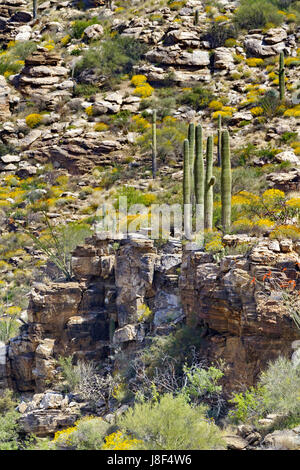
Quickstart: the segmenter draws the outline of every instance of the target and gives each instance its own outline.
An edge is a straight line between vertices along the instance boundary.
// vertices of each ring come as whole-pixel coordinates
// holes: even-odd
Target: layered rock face
[[[183,320],[186,313],[188,322],[196,322],[204,328],[201,356],[211,361],[223,360],[227,367],[225,385],[226,390],[236,389],[242,384],[251,385],[269,360],[281,354],[291,355],[293,341],[299,334],[290,314],[285,308],[281,300],[279,285],[291,281],[299,282],[299,243],[270,241],[259,241],[248,256],[227,256],[219,263],[214,262],[211,255],[200,251],[185,251],[182,258],[180,243],[176,241],[168,242],[158,253],[152,241],[142,238],[132,238],[121,241],[117,248],[115,240],[101,240],[93,237],[83,246],[77,248],[73,255],[74,282],[36,285],[31,294],[29,310],[29,324],[23,328],[20,336],[11,340],[8,346],[8,364],[12,384],[20,391],[42,391],[56,378],[56,359],[60,356],[68,356],[74,353],[75,357],[100,362],[109,356],[110,347],[120,347],[126,355],[143,346],[145,336],[151,327],[151,334],[167,332],[169,325]],[[154,313],[154,319],[151,326],[142,318],[146,306]],[[228,237],[227,244],[236,242],[233,237]]]
[[[276,241],[261,241],[252,250],[249,256],[227,256],[221,261],[220,266],[213,262],[209,255],[198,252],[184,254],[180,282],[181,298],[188,321],[195,320],[201,324],[205,323],[209,330],[206,340],[205,356],[211,361],[224,360],[227,366],[227,388],[237,389],[240,384],[252,385],[257,377],[268,361],[280,355],[290,355],[292,343],[299,335],[291,316],[283,305],[281,287],[299,282],[299,243],[294,245],[290,240],[280,244]],[[228,244],[233,241],[234,237],[228,237]]]
[[[37,51],[33,52],[25,61],[25,65],[17,79],[17,85],[23,95],[33,98],[39,98],[50,109],[59,100],[70,96],[70,91],[73,87],[73,83],[72,80],[67,80],[69,70],[61,65],[61,57],[57,54],[42,47],[38,47]]]

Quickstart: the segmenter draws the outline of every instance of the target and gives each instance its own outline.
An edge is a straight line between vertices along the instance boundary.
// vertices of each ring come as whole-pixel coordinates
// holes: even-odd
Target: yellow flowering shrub
[[[251,109],[251,112],[254,117],[259,116],[261,116],[264,112],[263,108],[261,107],[255,107]]]
[[[148,83],[142,83],[142,84],[136,87],[133,93],[133,94],[138,96],[142,98],[142,99],[150,97],[154,91],[154,88]]]
[[[141,85],[147,82],[147,77],[144,75],[134,75],[131,80],[131,84],[136,87]]]
[[[61,39],[61,44],[64,46],[68,45],[71,39],[71,37],[69,34],[65,36]]]
[[[50,51],[54,49],[55,48],[55,44],[53,40],[51,38],[47,43],[43,45],[43,47]]]
[[[212,109],[217,110],[221,110],[223,106],[222,102],[215,100],[214,100],[209,103],[209,108]]]
[[[300,228],[293,225],[291,225],[285,224],[287,225],[282,225],[278,226],[271,232],[270,237],[272,239],[280,239],[278,240],[289,238],[287,239],[298,240],[300,239]]]
[[[221,22],[228,21],[228,17],[224,15],[220,15],[216,17],[213,19],[217,22]]]
[[[264,60],[260,58],[249,58],[245,60],[247,61],[246,62],[249,67],[255,67],[262,66],[264,64]]]
[[[153,317],[153,313],[150,309],[146,304],[142,304],[138,306],[138,322],[151,322],[151,321]]]
[[[42,116],[39,114],[29,114],[25,119],[26,123],[28,127],[33,128],[37,127],[42,121]]]
[[[131,439],[124,435],[121,431],[117,431],[117,432],[111,434],[105,438],[105,443],[103,446],[103,450],[128,450],[135,449],[133,448],[142,441],[135,439]]]
[[[103,132],[107,131],[109,126],[107,124],[100,122],[95,124],[94,129],[97,132]]]
[[[90,117],[93,116],[93,106],[91,105],[86,108],[85,109],[86,114]]]
[[[213,253],[217,253],[224,250],[224,246],[222,242],[222,235],[218,232],[214,232],[210,234],[207,233],[205,236],[206,240],[205,245],[204,247],[206,252]]]
[[[294,197],[290,199],[286,202],[286,204],[287,206],[293,208],[300,209],[300,197]]]
[[[133,130],[140,131],[138,132],[143,132],[147,129],[151,127],[150,123],[144,118],[143,117],[139,115],[136,115],[132,117],[133,125]]]

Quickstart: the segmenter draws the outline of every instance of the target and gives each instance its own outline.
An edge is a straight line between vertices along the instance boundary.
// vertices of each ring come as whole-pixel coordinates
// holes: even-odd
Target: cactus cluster
[[[192,205],[194,198],[198,225],[196,230],[201,227],[210,231],[213,227],[213,213],[214,187],[216,179],[213,175],[213,136],[208,136],[206,143],[206,165],[204,165],[203,148],[203,132],[202,127],[199,123],[195,128],[195,124],[189,124],[189,138],[184,141],[184,160],[183,183],[183,201],[184,205]],[[231,161],[230,156],[229,133],[227,130],[223,131],[220,129],[221,123],[219,120],[219,139],[220,145],[218,150],[220,151],[221,175],[222,226],[224,233],[230,229],[231,221]]]

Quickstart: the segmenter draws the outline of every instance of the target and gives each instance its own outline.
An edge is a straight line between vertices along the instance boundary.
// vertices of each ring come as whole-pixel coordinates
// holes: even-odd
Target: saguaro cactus
[[[157,169],[157,123],[156,125],[157,117],[157,111],[153,109],[152,120],[152,171],[153,179],[157,178],[156,177]]]
[[[189,150],[190,172],[191,170],[191,181],[193,181],[193,174],[195,155],[195,124],[190,122],[188,130]]]
[[[279,86],[280,96],[280,100],[283,101],[285,97],[285,72],[284,57],[284,53],[282,52],[280,53],[279,64]]]
[[[195,26],[199,24],[199,9],[196,9],[194,15],[194,24]]]
[[[33,18],[36,19],[37,17],[37,6],[38,0],[33,0]]]
[[[223,231],[226,232],[230,229],[231,223],[231,200],[232,186],[231,165],[229,136],[229,132],[227,130],[222,132],[222,158],[221,181],[221,191],[222,213],[222,223]]]
[[[222,143],[222,117],[219,113],[218,120],[218,132],[217,134],[218,138],[217,155],[217,163],[218,167],[221,167],[221,161]]]
[[[215,178],[213,175],[213,137],[209,136],[207,140],[206,163],[205,185],[204,204],[204,225],[205,229],[211,230],[213,225],[213,187],[215,183]]]
[[[203,230],[204,226],[204,198],[205,176],[204,170],[203,149],[203,134],[202,127],[199,123],[196,128],[196,141],[195,156],[194,175],[194,179],[196,207],[196,218],[197,224],[196,231]]]
[[[186,204],[190,204],[191,202],[191,180],[190,176],[191,176],[190,168],[189,147],[189,143],[188,139],[185,139],[184,144],[184,158],[183,179],[183,203]]]
[[[190,168],[189,145],[189,140],[185,138],[184,145],[184,159],[183,182],[183,192],[184,214],[184,232],[187,239],[191,238],[190,237],[191,231],[191,173]]]

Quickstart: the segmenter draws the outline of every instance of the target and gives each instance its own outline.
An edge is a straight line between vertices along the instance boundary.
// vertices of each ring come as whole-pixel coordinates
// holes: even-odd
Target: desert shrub
[[[17,59],[23,61],[31,54],[36,50],[37,46],[36,42],[31,41],[27,41],[21,42],[17,41],[14,46],[14,47],[9,50],[10,54]]]
[[[90,226],[84,223],[74,222],[68,224],[57,226],[52,226],[46,214],[44,219],[45,223],[45,228],[39,237],[34,235],[31,230],[26,231],[27,235],[32,239],[37,249],[39,249],[47,256],[48,260],[55,264],[68,280],[72,279],[73,275],[71,261],[71,257],[72,251],[92,233]]]
[[[88,69],[92,69],[100,76],[104,76],[107,78],[115,78],[131,72],[132,68],[142,57],[145,52],[147,47],[135,39],[128,37],[115,36],[115,37],[102,42],[101,42],[100,46],[90,49],[84,53],[82,59],[77,64],[74,71],[75,77],[79,77],[80,73]]]
[[[205,407],[201,406],[193,407],[188,403],[183,395],[179,395],[175,397],[170,394],[165,394],[153,402],[149,401],[140,403],[136,403],[134,407],[130,409],[118,420],[118,424],[121,430],[126,434],[133,437],[142,442],[137,443],[137,448],[147,450],[205,450],[222,449],[224,446],[220,432],[216,425],[208,422],[205,416]]]
[[[117,200],[115,204],[115,208],[118,208],[118,198],[121,197],[125,197],[127,198],[127,202],[128,208],[136,204],[141,204],[146,206],[147,207],[152,206],[150,205],[156,201],[156,196],[153,194],[140,191],[131,186],[123,186],[116,194],[116,198]]]
[[[13,391],[8,389],[5,389],[0,392],[0,415],[4,415],[6,413],[15,409],[17,405],[17,402],[14,397]]]
[[[231,44],[237,37],[237,29],[234,24],[226,24],[216,21],[214,21],[210,27],[206,37],[210,44],[213,49],[224,46],[224,45],[228,45],[227,41],[231,40]]]
[[[86,98],[89,98],[99,92],[99,88],[97,86],[89,84],[77,84],[75,88],[74,95],[77,96],[82,96]]]
[[[164,118],[162,123],[157,126],[157,150],[158,158],[164,162],[170,159],[177,161],[182,155],[182,146],[187,134],[187,124],[169,116]],[[146,151],[150,151],[152,143],[152,131],[151,128],[141,136],[136,142]]]
[[[100,418],[90,416],[92,417],[85,417],[77,421],[72,427],[56,432],[53,442],[56,449],[60,449],[62,448],[67,449],[69,448],[73,450],[101,450],[104,445],[104,440],[110,430],[111,426],[109,423]]]
[[[263,28],[267,23],[271,23],[275,25],[281,24],[283,20],[283,16],[278,13],[278,12],[270,0],[242,0],[240,5],[236,12],[234,19],[235,24],[240,28],[248,30],[252,29]]]
[[[108,125],[102,122],[100,122],[95,124],[94,129],[97,132],[103,132],[107,131],[109,127],[108,126]]]
[[[21,309],[17,307],[5,307],[2,305],[0,305],[0,341],[3,341],[5,344],[11,338],[17,335],[20,326],[20,322],[18,321],[18,317],[21,311]]]
[[[140,110],[142,111],[145,109],[156,109],[158,118],[163,119],[168,116],[172,115],[177,106],[176,101],[174,94],[174,89],[172,92],[172,96],[160,94],[158,89],[157,92],[160,96],[142,100],[140,104]]]
[[[72,24],[72,37],[78,39],[82,38],[84,31],[86,28],[94,24],[98,24],[100,23],[96,16],[93,18],[89,20],[75,20]]]
[[[188,105],[198,111],[198,110],[206,108],[211,100],[214,98],[212,91],[207,88],[201,86],[197,86],[189,90],[184,91],[178,98],[178,103]]]
[[[263,417],[265,412],[264,397],[264,391],[262,387],[252,387],[244,392],[239,393],[235,393],[230,401],[234,405],[234,409],[229,411],[229,416],[232,421],[236,423],[240,422],[245,423],[255,421]]]
[[[279,357],[275,362],[270,362],[266,371],[262,373],[259,381],[260,385],[264,387],[264,401],[266,409],[269,412],[282,414],[300,417],[300,402],[299,398],[300,382],[300,365],[296,366],[289,360],[283,357]]]
[[[120,383],[120,377],[117,375],[113,377],[109,374],[105,375],[101,375],[97,369],[96,365],[92,362],[79,361],[74,366],[72,357],[60,357],[59,362],[61,369],[62,378],[64,379],[63,387],[68,391],[76,392],[89,403],[90,408],[96,409],[97,405],[97,402],[101,401],[105,403],[108,410],[109,401],[112,397],[115,389]]]
[[[279,93],[275,90],[270,90],[265,93],[265,94],[262,99],[258,102],[258,106],[262,108],[265,115],[271,117],[275,116],[278,110],[278,108],[280,104],[280,100]]]
[[[17,421],[20,415],[15,411],[7,411],[4,415],[0,415],[0,451],[14,450],[18,450],[18,437],[19,439],[18,431],[19,427]]]
[[[17,422],[19,415],[15,410],[17,404],[13,397],[12,391],[8,390],[3,390],[0,394],[0,451],[9,450],[18,450],[18,441],[19,437],[18,433],[19,427]]]
[[[275,413],[281,415],[295,424],[300,422],[300,403],[299,399],[300,381],[300,367],[284,357],[281,357],[269,363],[267,368],[260,376],[257,387],[252,387],[245,392],[235,394],[231,400],[235,407],[229,414],[231,418],[236,422],[254,422],[263,417],[268,413]]]
[[[25,120],[28,127],[33,128],[34,128],[41,124],[42,120],[42,116],[39,114],[31,114],[27,116]]]

